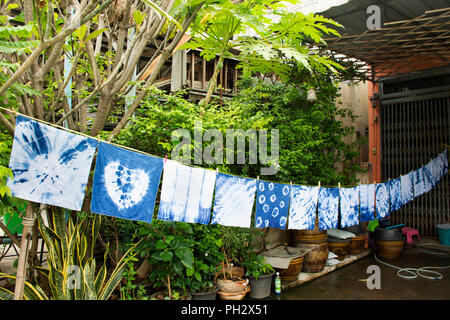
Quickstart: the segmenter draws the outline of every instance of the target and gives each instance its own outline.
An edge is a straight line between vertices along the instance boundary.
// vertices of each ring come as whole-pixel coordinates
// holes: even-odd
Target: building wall
[[[357,118],[352,124],[351,119],[347,118],[341,119],[346,126],[355,126],[356,135],[344,137],[344,141],[347,143],[354,143],[358,137],[366,137],[366,144],[360,145],[360,154],[356,162],[366,171],[362,173],[358,173],[357,177],[361,183],[369,183],[371,172],[371,168],[369,164],[369,143],[368,139],[369,121],[369,111],[370,111],[368,98],[369,86],[369,81],[363,82],[346,81],[339,84],[339,94],[341,95],[336,102],[337,108],[343,108],[350,109]],[[338,169],[342,169],[342,164],[337,164]]]

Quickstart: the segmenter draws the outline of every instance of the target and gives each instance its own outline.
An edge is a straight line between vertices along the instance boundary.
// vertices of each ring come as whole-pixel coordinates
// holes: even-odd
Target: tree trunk
[[[113,100],[113,96],[109,93],[109,88],[105,88],[101,90],[100,100],[93,125],[90,134],[92,136],[97,136],[100,131],[103,130],[112,107]]]
[[[224,58],[222,53],[220,56],[212,77],[210,80],[208,90],[204,100],[203,105],[205,106],[209,104],[213,93],[216,87],[217,80],[219,73],[223,66],[223,64]]]

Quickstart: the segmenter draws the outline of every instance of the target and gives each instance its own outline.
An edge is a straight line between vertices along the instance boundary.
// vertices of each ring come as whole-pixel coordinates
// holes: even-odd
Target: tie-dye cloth
[[[83,202],[91,165],[97,145],[97,140],[70,133],[38,122],[19,115],[16,120],[15,132],[9,166],[12,170],[14,179],[8,179],[7,185],[11,190],[13,196],[38,203],[62,207],[73,210],[80,210]]]
[[[314,187],[297,185],[293,185],[291,189],[289,217],[288,229],[305,230],[303,229],[313,230],[314,228],[318,199],[319,187]]]
[[[100,142],[94,176],[93,189],[91,205],[91,212],[132,220],[143,221],[150,223],[152,219],[155,200],[160,180],[163,167],[163,159],[131,151],[105,143]]]
[[[432,189],[433,188],[432,181],[432,174],[428,167],[423,166],[413,172],[414,197],[416,198],[426,193]]]
[[[390,212],[393,212],[398,210],[403,206],[401,187],[402,189],[401,178],[397,178],[397,179],[390,180],[388,183],[389,187],[390,203]]]
[[[376,205],[377,219],[379,220],[385,218],[389,216],[389,205],[390,199],[389,190],[389,186],[388,182],[384,183],[380,183],[376,184],[375,188],[376,190]]]
[[[162,220],[179,221],[194,223],[209,224],[216,175],[215,171],[186,166],[168,159],[164,165],[160,204],[158,215],[158,219]]]
[[[290,185],[263,181],[259,181],[257,184],[257,198],[256,202],[255,225],[256,228],[261,228],[270,227],[274,228],[285,229],[289,207],[290,191]]]
[[[343,228],[348,227],[359,224],[359,186],[351,188],[340,188],[340,198],[341,220],[341,227]]]
[[[443,176],[448,173],[448,160],[447,155],[448,153],[446,149],[445,151],[440,154],[434,159],[426,166],[431,171],[433,180],[432,182],[434,187],[437,183],[438,183]]]
[[[373,220],[375,215],[374,216],[375,210],[375,184],[365,184],[359,186],[360,188],[360,222],[365,222]]]
[[[339,188],[320,188],[318,200],[318,212],[319,226],[319,230],[325,230],[333,228],[338,228],[339,202]]]
[[[244,178],[221,173],[218,173],[216,180],[215,195],[215,200],[213,210],[213,215],[211,220],[211,224],[220,224],[226,226],[233,226],[250,228],[251,222],[251,216],[256,190],[256,179]]]
[[[400,177],[401,181],[401,205],[403,206],[414,199],[414,173],[412,172],[405,175],[404,175]]]

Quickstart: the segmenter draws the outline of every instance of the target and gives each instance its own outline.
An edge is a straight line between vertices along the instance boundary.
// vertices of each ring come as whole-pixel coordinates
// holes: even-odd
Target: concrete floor
[[[268,299],[295,300],[408,300],[450,300],[450,268],[438,270],[444,277],[440,280],[432,280],[419,277],[414,279],[404,279],[397,276],[397,270],[379,263],[374,258],[374,254],[366,257],[337,270],[299,286],[287,289],[279,295],[272,294]],[[380,260],[399,267],[412,267],[417,268],[427,266],[450,266],[450,255],[440,256],[422,252],[414,246],[405,246],[400,257],[394,260]],[[373,275],[366,270],[371,265],[379,265],[381,289],[368,289],[366,282],[358,280],[365,279]]]

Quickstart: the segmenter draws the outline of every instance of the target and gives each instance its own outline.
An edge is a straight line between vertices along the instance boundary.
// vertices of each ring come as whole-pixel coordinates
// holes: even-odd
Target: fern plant
[[[50,289],[50,296],[46,294],[38,284],[25,283],[24,294],[24,299],[29,300],[107,300],[121,280],[123,272],[127,264],[135,255],[134,250],[137,244],[131,247],[124,255],[107,279],[106,259],[108,254],[109,246],[107,245],[102,265],[97,272],[96,261],[94,257],[94,247],[99,231],[102,216],[95,215],[93,219],[84,218],[75,225],[70,218],[66,226],[64,214],[53,214],[53,228],[45,226],[41,216],[37,215],[39,223],[39,229],[48,249],[48,267],[34,267],[47,278]],[[0,288],[0,299],[13,299],[14,293],[4,288]],[[13,276],[0,273],[0,277],[15,279]]]

